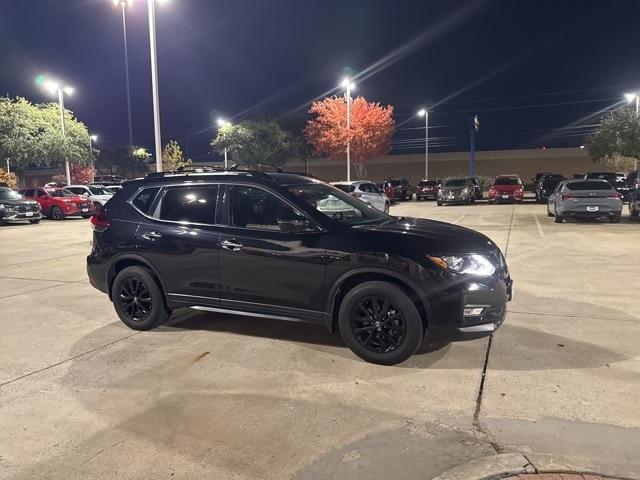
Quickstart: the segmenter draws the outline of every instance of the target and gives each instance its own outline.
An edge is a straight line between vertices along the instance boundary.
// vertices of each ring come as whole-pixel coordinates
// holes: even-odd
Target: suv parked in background
[[[25,199],[21,194],[8,187],[0,187],[0,224],[19,221],[28,221],[31,223],[38,223],[42,218],[39,204],[34,201]]]
[[[106,203],[115,193],[105,188],[105,187],[93,185],[72,185],[64,188],[69,191],[77,195],[89,198],[93,203],[95,208],[98,209],[102,208]]]
[[[403,178],[393,178],[387,180],[394,189],[394,194],[396,199],[403,201],[412,199],[415,192],[415,188],[407,179]]]
[[[549,197],[547,209],[548,216],[555,217],[555,223],[562,223],[565,218],[572,217],[592,218],[603,217],[608,217],[611,223],[620,223],[623,205],[621,195],[613,189],[610,183],[602,179],[578,179],[576,180],[567,180],[560,182],[554,193]]]
[[[612,186],[622,197],[623,201],[627,201],[635,188],[635,185],[630,184],[625,180],[619,180],[618,174],[614,172],[590,172],[585,174],[584,178],[588,180],[600,179],[608,181]]]
[[[232,171],[204,173],[159,173],[128,182],[92,220],[94,235],[86,266],[91,284],[109,296],[120,319],[132,329],[147,330],[166,321],[174,308],[188,307],[200,310],[279,319],[311,321],[323,325],[330,331],[338,330],[347,345],[360,357],[373,363],[396,364],[410,357],[429,335],[438,333],[452,338],[485,336],[496,330],[505,318],[507,301],[511,299],[512,282],[501,250],[483,234],[464,228],[432,220],[392,217],[330,185],[296,174]]]
[[[437,205],[439,206],[450,203],[465,203],[469,204],[475,202],[475,186],[470,177],[448,177],[443,182],[438,192]]]
[[[389,213],[390,201],[386,194],[379,190],[377,186],[371,182],[367,181],[354,181],[352,182],[337,182],[332,184],[341,190],[357,198],[359,198],[366,203],[377,209]]]
[[[489,202],[494,203],[502,201],[521,202],[524,197],[524,186],[520,178],[516,175],[500,175],[495,177],[493,182],[489,190]]]
[[[39,187],[19,190],[22,195],[39,203],[43,214],[54,220],[62,220],[69,216],[81,216],[84,218],[89,218],[96,212],[92,202],[86,198],[75,194],[62,188],[43,188]]]
[[[94,179],[93,184],[98,184],[107,186],[110,185],[119,185],[128,180],[122,176],[116,175],[101,175],[99,176],[95,176]]]
[[[438,194],[442,181],[438,179],[436,180],[421,180],[416,187],[416,200],[419,201],[423,199],[437,199]]]
[[[562,175],[558,174],[548,174],[541,177],[536,187],[535,197],[538,203],[547,203],[549,197],[555,190],[558,184],[567,178]]]
[[[635,218],[640,217],[640,188],[636,188],[630,196],[629,203],[629,211],[630,217]]]

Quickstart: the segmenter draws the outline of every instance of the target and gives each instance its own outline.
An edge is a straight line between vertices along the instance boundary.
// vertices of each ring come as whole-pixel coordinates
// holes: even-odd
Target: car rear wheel
[[[54,205],[50,210],[49,215],[51,219],[56,220],[61,220],[65,219],[65,215],[59,207]]]
[[[149,330],[169,319],[171,311],[167,306],[160,288],[149,270],[139,266],[131,266],[120,271],[114,280],[111,294],[114,307],[120,319],[129,327],[135,330]]]
[[[562,223],[563,221],[563,217],[560,216],[557,211],[557,207],[555,207],[554,210],[554,219],[555,223]]]
[[[437,200],[437,206],[441,206],[444,204],[439,200]]]
[[[338,323],[342,338],[352,351],[365,361],[385,365],[393,365],[403,362],[415,353],[422,343],[425,332],[419,312],[414,304],[404,291],[394,284],[383,281],[369,281],[356,286],[346,294],[340,306]]]
[[[630,202],[629,208],[630,216],[630,217],[634,218],[638,218],[640,214],[640,212],[639,212],[634,208],[633,203]]]

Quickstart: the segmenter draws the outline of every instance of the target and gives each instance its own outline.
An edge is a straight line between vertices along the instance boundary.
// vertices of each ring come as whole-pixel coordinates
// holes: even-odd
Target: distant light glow
[[[90,135],[91,140],[95,142],[96,141],[98,140],[98,136],[94,134]]]
[[[45,89],[49,91],[52,94],[56,93],[59,89],[59,85],[55,82],[51,81],[45,81],[43,85]]]
[[[346,89],[353,90],[355,89],[355,83],[354,83],[348,78],[344,78],[341,83],[340,86]]]
[[[585,149],[585,145],[580,145],[579,149],[580,148],[581,149]]]
[[[231,125],[231,123],[224,119],[220,118],[216,120],[219,127],[226,127]]]
[[[71,95],[74,93],[75,89],[72,87],[66,86],[68,87],[64,87],[63,90],[66,94]]]
[[[417,113],[418,116],[423,117],[426,115],[427,111],[427,110],[423,108],[424,109],[419,110]]]
[[[638,97],[638,94],[636,93],[626,93],[625,96],[626,100],[631,103],[632,102]]]

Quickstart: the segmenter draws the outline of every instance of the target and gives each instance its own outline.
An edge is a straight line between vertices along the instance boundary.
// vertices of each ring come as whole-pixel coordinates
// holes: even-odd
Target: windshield
[[[46,191],[53,197],[72,197],[76,196],[76,195],[68,190],[64,189],[47,189]]]
[[[494,182],[494,185],[517,185],[521,184],[521,182],[519,178],[515,177],[507,177],[505,178],[496,178]]]
[[[355,186],[350,184],[335,184],[334,186],[339,189],[347,193],[350,193],[354,191],[355,190]]]
[[[15,191],[10,189],[0,189],[0,200],[21,200],[25,198],[22,195]]]
[[[313,207],[318,211],[337,223],[349,225],[357,225],[390,222],[395,221],[394,218],[372,207],[339,189],[332,186],[320,183],[312,183],[308,184],[287,186],[288,189],[301,199]]]
[[[451,180],[446,180],[444,184],[445,187],[457,187],[468,186],[468,183],[466,179],[449,179]]]
[[[101,187],[90,186],[89,189],[93,195],[109,195],[112,193],[108,191],[105,188]]]
[[[616,173],[610,172],[591,172],[593,173],[588,173],[586,176],[587,179],[601,179],[606,180],[612,182],[616,182],[618,181],[618,177]]]
[[[437,186],[437,182],[432,180],[430,181],[420,181],[418,184],[418,186]]]

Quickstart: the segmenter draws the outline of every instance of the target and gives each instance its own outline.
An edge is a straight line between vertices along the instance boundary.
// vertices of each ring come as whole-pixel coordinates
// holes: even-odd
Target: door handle
[[[239,251],[242,249],[243,245],[235,242],[227,240],[223,240],[220,244],[221,247],[227,250],[235,252]]]
[[[148,240],[153,240],[161,238],[162,236],[161,234],[155,231],[147,231],[142,234],[142,237]]]

